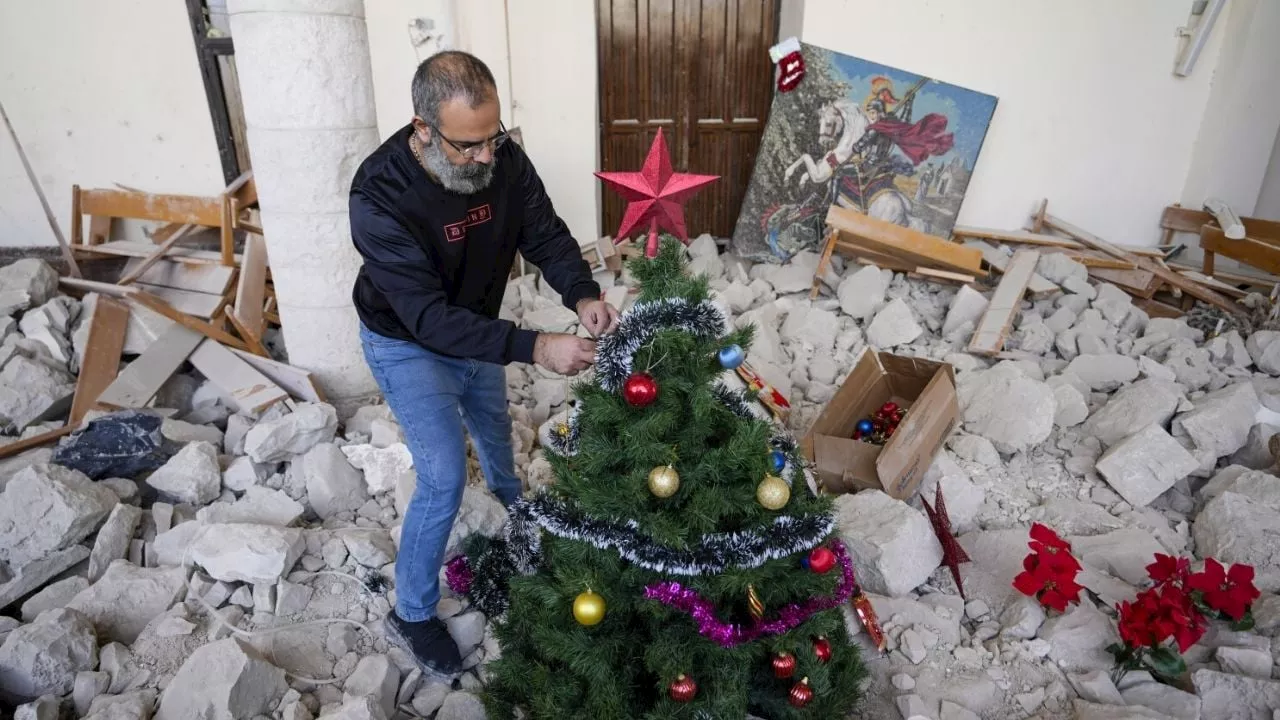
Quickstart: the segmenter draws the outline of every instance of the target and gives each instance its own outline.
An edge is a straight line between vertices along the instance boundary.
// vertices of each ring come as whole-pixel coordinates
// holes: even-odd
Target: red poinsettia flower
[[[1184,652],[1198,641],[1206,630],[1207,622],[1196,608],[1189,594],[1176,586],[1166,585],[1142,591],[1132,602],[1123,602],[1117,607],[1119,615],[1117,626],[1122,640],[1130,647],[1156,647],[1170,638],[1174,639],[1180,652]]]
[[[1024,563],[1026,570],[1014,578],[1013,586],[1025,595],[1037,597],[1041,604],[1062,612],[1070,603],[1078,602],[1080,591],[1084,588],[1075,582],[1076,570],[1066,570],[1053,563],[1043,561],[1045,556],[1030,555]],[[1041,561],[1029,562],[1033,557]]]
[[[1072,570],[1080,570],[1081,566],[1071,553],[1071,548],[1069,544],[1048,527],[1035,522],[1030,529],[1031,540],[1028,544],[1040,563],[1048,563],[1061,571]]]
[[[1157,626],[1156,622],[1160,615],[1158,599],[1152,590],[1141,592],[1132,602],[1126,601],[1118,605],[1118,630],[1121,638],[1130,648],[1154,647],[1167,638]]]
[[[1177,644],[1180,652],[1184,652],[1201,638],[1207,629],[1207,621],[1197,608],[1188,591],[1173,585],[1164,585],[1160,592],[1160,606],[1163,612],[1163,622],[1162,629],[1167,629]]]
[[[1239,620],[1247,613],[1252,602],[1259,597],[1260,593],[1253,583],[1254,575],[1254,567],[1234,563],[1228,571],[1219,562],[1212,558],[1207,558],[1202,572],[1191,575],[1187,583],[1187,588],[1200,591],[1206,605],[1215,610],[1222,612],[1234,620]]]
[[[1190,559],[1160,554],[1155,554],[1155,562],[1145,567],[1150,577],[1158,586],[1168,583],[1184,585],[1190,576]]]

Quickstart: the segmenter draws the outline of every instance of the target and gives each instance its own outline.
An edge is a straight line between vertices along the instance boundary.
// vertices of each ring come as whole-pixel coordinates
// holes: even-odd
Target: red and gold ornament
[[[808,561],[809,569],[818,574],[824,574],[830,571],[834,566],[836,562],[835,554],[829,549],[825,547],[817,547],[812,550],[808,557]]]
[[[832,647],[830,641],[824,636],[818,636],[813,639],[813,646],[814,652],[819,662],[824,664],[830,661],[832,654]]]
[[[813,698],[813,693],[812,689],[809,685],[808,679],[806,676],[793,686],[789,693],[789,702],[793,707],[802,708],[806,706]]]
[[[659,390],[656,381],[652,376],[644,372],[633,373],[625,380],[622,390],[623,397],[626,402],[634,407],[645,407],[651,404],[658,398]]]
[[[692,701],[695,697],[697,693],[697,683],[690,677],[680,673],[669,685],[669,695],[672,700],[679,703],[687,703]]]
[[[772,660],[772,666],[775,676],[780,679],[786,679],[792,677],[796,669],[797,663],[796,657],[790,653],[784,651],[776,654]]]

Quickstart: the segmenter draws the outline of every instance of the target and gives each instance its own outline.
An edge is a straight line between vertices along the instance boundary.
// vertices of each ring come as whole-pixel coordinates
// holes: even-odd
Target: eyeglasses
[[[485,140],[469,143],[461,143],[451,140],[443,135],[437,127],[431,126],[432,130],[446,143],[453,148],[466,159],[473,160],[478,157],[485,147],[489,147],[495,153],[511,136],[515,129],[509,132],[500,121],[500,132]]]

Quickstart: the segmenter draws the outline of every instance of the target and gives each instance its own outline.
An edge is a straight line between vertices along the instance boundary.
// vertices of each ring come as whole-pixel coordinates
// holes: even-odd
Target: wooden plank
[[[73,184],[72,189],[71,208],[70,239],[69,241],[73,248],[79,247],[84,244],[83,225],[83,215],[80,209],[80,189],[78,185]]]
[[[832,228],[828,228],[825,234],[823,251],[813,277],[810,295],[811,300],[816,300],[820,292],[821,279],[825,274],[829,266],[831,257],[836,246],[839,233]]]
[[[113,408],[142,408],[151,400],[161,387],[182,365],[204,339],[202,335],[180,325],[173,325],[141,355],[126,367],[98,397],[97,404]]]
[[[165,243],[175,233],[176,233],[189,226],[187,224],[175,223],[167,223],[152,232],[150,238],[153,243],[159,245]]]
[[[1268,290],[1280,281],[1280,276],[1265,274],[1253,275],[1221,271],[1215,273],[1211,276],[1220,280],[1238,285],[1247,285]],[[1175,270],[1187,270],[1198,271],[1198,269],[1191,265],[1172,261],[1167,263],[1169,267]]]
[[[220,239],[221,263],[225,266],[232,266],[236,264],[234,252],[234,242],[233,231],[235,222],[236,202],[234,198],[224,194],[221,199],[222,220],[220,228]]]
[[[1033,232],[1038,233],[1042,231],[1045,217],[1047,213],[1047,208],[1048,198],[1043,198],[1032,217],[1032,228]]]
[[[1071,239],[1047,234],[1022,231],[1012,231],[966,226],[955,226],[952,231],[953,237],[963,237],[992,240],[1010,244],[1019,244],[1079,250],[1086,249],[1082,244]],[[1163,257],[1163,253],[1152,247],[1118,246],[1136,255],[1151,257]]]
[[[185,290],[222,296],[231,286],[231,282],[236,272],[234,268],[210,264],[198,264],[162,259],[139,275],[136,281],[144,284]],[[126,264],[124,268],[125,273],[132,272],[143,261],[138,258],[132,258]]]
[[[888,269],[900,272],[910,272],[915,270],[916,265],[905,260],[876,252],[848,242],[843,236],[837,240],[836,246],[842,253],[853,257],[862,264],[871,264],[884,269]]]
[[[255,334],[241,323],[233,309],[225,313],[226,319],[245,342],[250,352],[256,355],[265,357],[269,355],[259,336]]]
[[[1246,291],[1213,278],[1194,271],[1177,271],[1179,274],[1192,280],[1198,282],[1226,295],[1238,299],[1242,298],[1250,294]]]
[[[128,241],[113,241],[99,245],[87,245],[77,246],[77,250],[82,252],[116,256],[146,258],[154,251],[155,247],[151,242]],[[218,252],[194,249],[179,246],[171,249],[168,258],[192,263],[201,263],[222,264],[222,255]],[[240,255],[235,255],[235,262],[240,262]]]
[[[984,260],[1000,273],[1004,273],[1011,260],[1010,256],[1006,255],[994,246],[982,241],[968,241],[965,245],[979,250]],[[1033,294],[1038,296],[1060,291],[1060,287],[1056,284],[1037,274],[1033,273],[1029,281],[1028,288]]]
[[[1102,268],[1091,268],[1089,271],[1090,277],[1113,284],[1128,292],[1148,299],[1154,293],[1155,288],[1151,287],[1154,274],[1146,270],[1114,270]]]
[[[1215,219],[1209,212],[1173,205],[1167,207],[1163,210],[1159,224],[1161,228],[1178,232],[1199,233],[1202,226],[1208,224],[1217,224]]]
[[[1221,228],[1211,226],[1203,227],[1200,237],[1201,247],[1207,252],[1213,252],[1246,264],[1268,273],[1280,273],[1280,247],[1260,239],[1248,237],[1237,240],[1228,239]]]
[[[190,356],[191,363],[207,378],[222,390],[236,405],[239,412],[255,414],[275,403],[288,397],[289,394],[228,349],[209,339],[204,339]]]
[[[1087,245],[1114,257],[1135,262],[1139,269],[1151,271],[1166,283],[1191,295],[1196,298],[1233,314],[1240,314],[1243,310],[1227,298],[1164,267],[1151,259],[1130,255],[1108,242],[1062,219],[1047,214],[1046,221],[1047,225],[1067,234]]]
[[[856,244],[873,251],[898,257],[910,263],[981,276],[985,274],[981,266],[981,252],[905,227],[879,220],[852,210],[832,205],[826,217],[827,224],[835,228]]]
[[[1183,317],[1185,313],[1180,309],[1152,299],[1142,298],[1136,298],[1133,303],[1153,318],[1179,318]]]
[[[84,214],[197,225],[209,227],[220,227],[222,220],[222,207],[218,197],[156,194],[121,190],[96,189],[81,191],[81,210]]]
[[[973,335],[967,352],[984,355],[994,355],[1002,350],[1014,317],[1017,313],[1039,258],[1039,251],[1021,250],[1015,253],[992,297],[987,309]]]
[[[141,283],[135,283],[133,287],[152,294],[170,305],[180,312],[202,319],[208,319],[214,316],[222,301],[222,297],[217,295],[194,292],[159,286],[153,286]]]
[[[256,355],[233,348],[232,352],[270,380],[298,399],[313,402],[328,402],[327,397],[310,372],[269,358]]]
[[[162,241],[151,255],[144,259],[132,270],[128,271],[116,282],[120,285],[127,285],[135,281],[142,274],[160,260],[168,250],[189,233],[195,226],[187,224],[182,226]]]
[[[233,347],[242,348],[246,347],[242,341],[223,330],[209,323],[199,320],[179,311],[158,297],[148,292],[139,291],[129,295],[129,300],[149,309],[187,328],[223,344]]]
[[[37,435],[0,446],[0,459],[10,458],[26,451],[54,441],[73,432],[78,428],[78,424],[70,423],[63,427],[42,433]]]
[[[929,268],[917,267],[914,273],[927,278],[949,281],[965,284],[975,283],[977,279],[974,276]]]
[[[1118,270],[1131,270],[1135,269],[1135,265],[1130,262],[1112,258],[1098,256],[1075,251],[1064,250],[1059,253],[1089,268],[1111,269]]]
[[[76,425],[117,377],[130,314],[128,305],[107,297],[99,297],[95,303],[68,423]]]
[[[234,314],[239,324],[254,337],[255,341],[260,341],[265,327],[263,312],[265,301],[265,284],[268,256],[264,239],[257,235],[250,235],[246,238],[235,302]]]

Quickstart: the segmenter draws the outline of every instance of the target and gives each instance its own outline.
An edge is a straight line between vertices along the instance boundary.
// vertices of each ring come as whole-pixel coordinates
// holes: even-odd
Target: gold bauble
[[[573,606],[573,613],[577,622],[584,626],[593,626],[603,621],[606,611],[606,604],[604,598],[589,589],[576,597]]]
[[[774,475],[767,475],[758,486],[756,496],[759,503],[768,510],[779,510],[786,506],[790,497],[790,488],[784,480]]]
[[[660,498],[669,498],[678,491],[680,484],[679,474],[672,465],[654,467],[648,477],[648,486],[652,494]]]

